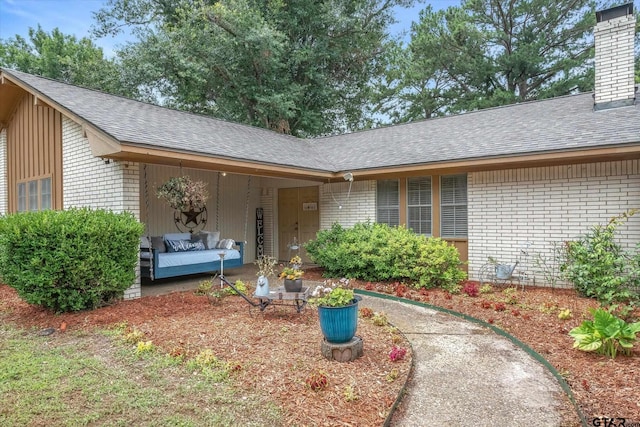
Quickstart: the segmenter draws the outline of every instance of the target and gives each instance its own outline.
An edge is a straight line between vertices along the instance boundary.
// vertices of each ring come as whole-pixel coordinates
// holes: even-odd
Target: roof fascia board
[[[132,145],[122,143],[119,152],[103,156],[118,160],[167,165],[189,167],[200,169],[222,171],[250,175],[257,175],[275,177],[303,179],[321,182],[326,182],[336,177],[336,173],[329,171],[304,169],[281,165],[277,165],[210,156],[202,154],[183,152]]]
[[[428,173],[436,174],[470,172],[556,165],[632,159],[640,158],[640,143],[636,145],[620,147],[609,147],[596,149],[569,151],[520,156],[507,156],[491,158],[460,161],[440,162],[436,163],[374,169],[358,170],[352,170],[355,179],[371,179],[382,177],[402,175],[407,176],[416,176]]]
[[[83,127],[83,134],[86,134],[87,129],[91,129],[95,135],[99,135],[101,139],[105,141],[109,140],[111,144],[119,144],[118,140],[71,111],[65,107],[16,77],[14,77],[3,71],[0,74],[0,81],[4,84],[8,82],[17,86],[26,91],[34,96],[36,106],[45,106],[56,110],[60,112],[64,115],[78,124]]]

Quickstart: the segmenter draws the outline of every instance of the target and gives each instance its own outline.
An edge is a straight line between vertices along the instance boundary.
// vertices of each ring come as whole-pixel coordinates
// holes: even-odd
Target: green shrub
[[[95,308],[115,298],[122,297],[124,290],[131,286],[135,279],[135,268],[138,258],[139,240],[144,227],[129,213],[119,213],[84,208],[64,211],[48,211],[19,213],[0,218],[0,276],[3,282],[14,288],[22,299],[29,303],[40,305],[59,312]]]
[[[616,240],[616,227],[636,212],[634,210],[611,219],[607,225],[596,225],[586,234],[577,241],[566,242],[566,261],[561,267],[561,271],[565,279],[572,283],[578,292],[585,296],[595,298],[603,304],[610,304],[617,301],[625,301],[634,300],[638,298],[630,289],[638,286],[640,275],[639,263],[640,254],[631,255],[625,252]]]
[[[427,238],[421,235],[417,235],[404,227],[390,227],[385,224],[367,223],[356,223],[352,228],[346,229],[336,223],[331,229],[319,231],[316,239],[309,242],[304,246],[310,258],[325,270],[325,275],[329,277],[346,277],[372,281],[390,281],[395,280],[412,282],[419,287],[437,287],[452,288],[461,280],[465,278],[465,273],[459,269],[461,263],[456,248],[439,238]]]

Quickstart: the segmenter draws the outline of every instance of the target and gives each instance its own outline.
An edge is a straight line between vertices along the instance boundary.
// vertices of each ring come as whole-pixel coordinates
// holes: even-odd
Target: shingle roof
[[[329,137],[304,140],[259,128],[165,108],[66,84],[16,71],[2,70],[121,142],[244,160],[332,172],[425,164],[572,150],[640,144],[640,105],[594,112],[592,93],[568,96],[477,111],[469,113]]]
[[[44,96],[52,100],[121,142],[197,153],[234,159],[293,166],[306,169],[327,170],[334,169],[328,160],[320,155],[310,140],[305,140],[255,127],[221,120],[201,115],[174,110],[67,84],[17,71],[2,69],[5,73],[18,79]]]
[[[318,140],[317,144],[327,153],[334,152],[339,153],[332,161],[339,170],[352,170],[451,161],[455,161],[584,149],[640,143],[640,105],[597,111],[593,111],[593,97],[591,93],[587,93],[476,111],[475,112],[348,134]]]

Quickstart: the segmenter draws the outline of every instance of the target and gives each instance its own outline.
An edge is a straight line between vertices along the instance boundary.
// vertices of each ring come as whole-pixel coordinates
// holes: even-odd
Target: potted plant
[[[261,256],[253,263],[257,264],[258,270],[256,274],[258,277],[256,284],[256,289],[255,294],[258,296],[269,296],[269,283],[268,278],[274,275],[274,268],[277,262],[275,258],[267,256]]]
[[[291,258],[288,266],[283,268],[279,276],[279,277],[284,279],[284,286],[286,292],[300,292],[302,289],[302,277],[305,272],[301,269],[302,265],[302,261],[299,256],[295,256]]]
[[[179,177],[172,177],[156,189],[156,196],[163,199],[174,209],[183,212],[196,212],[204,209],[208,196],[206,188],[207,183],[200,181],[194,181],[188,176],[183,176]]]
[[[309,303],[318,307],[318,311],[321,330],[326,340],[331,343],[344,343],[350,341],[354,336],[357,329],[358,309],[358,303],[361,297],[354,295],[353,289],[348,288],[349,281],[346,279],[341,279],[339,284],[335,284],[327,285],[326,281],[323,285],[317,286],[312,293]]]

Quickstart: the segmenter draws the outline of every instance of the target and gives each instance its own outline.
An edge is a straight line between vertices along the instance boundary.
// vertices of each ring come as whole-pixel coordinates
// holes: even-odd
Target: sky
[[[57,27],[66,35],[73,35],[77,38],[90,37],[90,30],[93,23],[92,12],[99,10],[108,0],[0,0],[0,39],[5,40],[17,34],[27,38],[29,26],[36,29],[39,23],[45,32],[50,32]],[[391,28],[392,35],[400,35],[404,30],[408,34],[412,21],[417,21],[419,12],[429,3],[436,9],[445,8],[452,5],[459,5],[461,0],[432,0],[430,1],[421,1],[416,6],[407,9],[401,8],[396,9],[396,19],[400,22]],[[95,40],[96,45],[103,48],[103,51],[107,57],[112,57],[117,47],[130,40],[129,36],[121,36],[117,38],[107,37]]]

